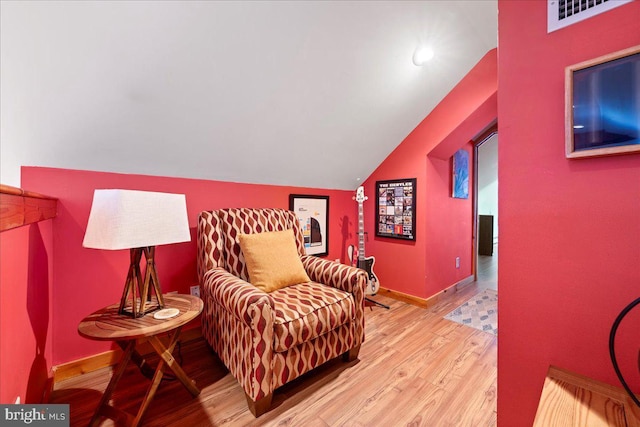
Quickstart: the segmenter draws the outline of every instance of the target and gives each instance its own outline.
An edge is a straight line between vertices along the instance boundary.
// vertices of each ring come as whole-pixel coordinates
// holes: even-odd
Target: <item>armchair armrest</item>
[[[238,380],[250,400],[254,402],[267,396],[272,392],[271,386],[272,372],[269,362],[273,357],[274,303],[273,299],[266,293],[219,267],[207,271],[203,276],[203,294],[205,301],[205,318],[203,324],[204,334],[206,339],[227,367]],[[211,328],[211,324],[217,325]]]
[[[227,311],[251,327],[252,321],[259,317],[266,310],[273,311],[274,307],[273,299],[266,293],[260,290],[251,284],[235,276],[222,268],[218,267],[210,270],[205,273],[203,277],[203,292],[210,298]]]
[[[364,293],[368,279],[368,275],[364,270],[313,256],[306,255],[301,257],[302,262],[305,269],[311,280],[320,283],[357,295],[360,294],[364,299]]]

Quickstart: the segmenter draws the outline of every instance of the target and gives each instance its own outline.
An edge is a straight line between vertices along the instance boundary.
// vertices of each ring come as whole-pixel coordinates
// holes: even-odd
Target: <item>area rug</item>
[[[498,331],[497,317],[498,313],[497,306],[497,291],[487,289],[474,296],[449,313],[443,318],[492,334],[497,335]]]

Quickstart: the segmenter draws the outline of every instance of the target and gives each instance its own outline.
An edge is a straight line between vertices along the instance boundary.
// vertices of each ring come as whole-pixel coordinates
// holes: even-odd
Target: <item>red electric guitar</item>
[[[358,203],[358,248],[356,249],[352,246],[349,247],[349,256],[353,265],[366,271],[369,276],[369,280],[365,292],[366,295],[375,295],[378,291],[380,286],[378,278],[373,271],[373,267],[375,263],[375,259],[373,256],[367,257],[365,255],[365,242],[364,225],[363,202],[369,198],[364,195],[364,187],[360,186],[357,190],[354,198]]]

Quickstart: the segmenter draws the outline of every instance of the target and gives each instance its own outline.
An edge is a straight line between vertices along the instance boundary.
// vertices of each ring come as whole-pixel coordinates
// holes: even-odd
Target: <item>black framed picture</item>
[[[416,178],[404,179],[376,181],[376,236],[388,237],[415,241],[416,211]]]
[[[329,196],[291,194],[289,197],[289,209],[295,213],[300,223],[304,238],[305,251],[307,255],[312,255],[323,256],[328,255],[328,229],[329,207]]]

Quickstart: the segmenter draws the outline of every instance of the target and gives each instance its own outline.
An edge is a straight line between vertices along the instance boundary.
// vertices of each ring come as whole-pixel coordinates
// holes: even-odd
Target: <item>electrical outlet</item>
[[[460,257],[456,257],[455,261],[455,265],[456,269],[459,269],[460,267]]]
[[[190,287],[190,294],[194,296],[200,297],[200,289],[199,285],[195,285]]]

